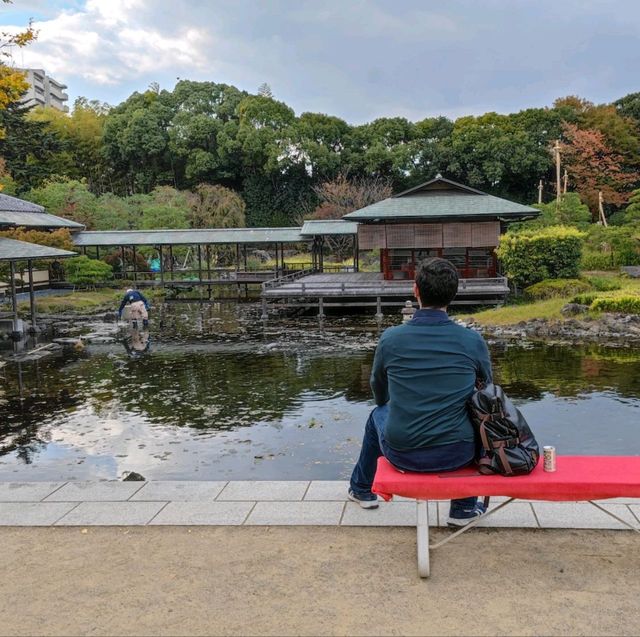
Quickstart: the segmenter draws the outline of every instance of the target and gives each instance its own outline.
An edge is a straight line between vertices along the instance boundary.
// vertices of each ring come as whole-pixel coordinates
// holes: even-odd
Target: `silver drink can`
[[[543,446],[543,468],[545,472],[556,472],[556,450],[554,446]]]

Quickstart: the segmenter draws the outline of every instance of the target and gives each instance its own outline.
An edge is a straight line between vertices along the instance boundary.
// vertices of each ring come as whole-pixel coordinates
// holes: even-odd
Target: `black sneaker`
[[[451,510],[447,521],[448,526],[457,527],[464,527],[477,518],[486,513],[486,509],[482,503],[478,502],[474,507],[467,509]]]
[[[349,500],[353,501],[360,505],[361,508],[366,509],[371,509],[378,508],[378,502],[376,494],[367,494],[365,495],[355,494],[352,489],[348,489],[348,496]]]

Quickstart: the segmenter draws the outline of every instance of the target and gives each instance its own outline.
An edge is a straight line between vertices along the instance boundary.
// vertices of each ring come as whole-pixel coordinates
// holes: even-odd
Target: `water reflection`
[[[217,313],[209,308],[194,315],[183,308],[162,314],[153,334],[143,331],[128,335],[123,344],[94,346],[41,361],[6,365],[0,392],[0,479],[36,479],[113,478],[131,469],[155,479],[237,479],[346,478],[358,451],[363,423],[371,406],[368,381],[377,331],[373,322],[330,321],[320,328],[317,321],[272,322],[265,328],[231,307]],[[520,407],[543,443],[555,443],[561,453],[639,454],[640,350],[529,345],[492,348],[496,379]]]

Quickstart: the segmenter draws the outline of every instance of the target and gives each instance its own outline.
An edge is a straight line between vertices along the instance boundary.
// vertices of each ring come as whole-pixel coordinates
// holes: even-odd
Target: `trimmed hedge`
[[[560,297],[566,297],[591,290],[592,288],[591,284],[585,280],[575,279],[548,279],[535,284],[526,288],[524,293],[533,300],[541,300]]]
[[[111,279],[113,275],[113,271],[112,266],[100,260],[91,259],[86,256],[79,256],[67,260],[64,265],[67,280],[74,285],[87,285],[91,286]]]
[[[589,308],[594,311],[610,312],[614,312],[630,314],[640,314],[640,296],[629,296],[609,297],[611,298],[604,297],[596,298]]]
[[[518,286],[531,285],[547,279],[577,279],[580,272],[580,263],[584,234],[575,228],[562,226],[551,226],[551,227],[514,233],[509,232],[502,237],[496,252],[508,277]]]

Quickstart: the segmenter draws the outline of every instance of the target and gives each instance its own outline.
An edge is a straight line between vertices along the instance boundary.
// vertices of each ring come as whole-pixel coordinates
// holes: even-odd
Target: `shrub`
[[[548,279],[574,279],[578,277],[583,238],[584,234],[575,228],[560,226],[551,227],[514,233],[510,232],[502,237],[497,252],[507,276],[518,286],[529,285]]]
[[[590,283],[584,280],[576,279],[548,279],[535,284],[526,288],[525,293],[531,298],[535,300],[540,300],[561,297],[566,297],[590,290],[592,287]]]
[[[65,264],[66,277],[69,282],[75,285],[80,285],[95,286],[95,284],[107,281],[111,279],[113,274],[111,266],[103,261],[92,259],[86,256],[80,256],[69,259]]]
[[[592,276],[594,277],[587,277],[586,279],[593,288],[598,291],[612,291],[621,289],[621,284],[618,280],[610,278]]]
[[[584,293],[576,294],[569,302],[584,305],[591,306],[595,299],[599,298],[598,292],[586,292]]]
[[[604,297],[596,298],[591,305],[590,309],[595,311],[610,312],[615,312],[631,314],[640,314],[640,296],[636,296],[626,295],[628,296],[610,297],[611,298]]]
[[[581,258],[581,270],[617,270],[618,266],[615,264],[615,260],[612,253],[602,252],[585,249]]]
[[[593,223],[586,232],[585,246],[585,255],[589,255],[590,263],[586,263],[583,257],[583,268],[588,269],[610,269],[626,265],[640,265],[640,231],[633,225],[629,226],[605,227]]]

